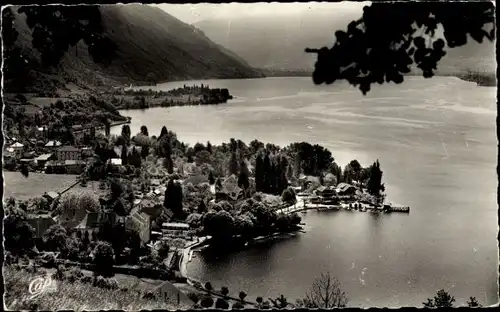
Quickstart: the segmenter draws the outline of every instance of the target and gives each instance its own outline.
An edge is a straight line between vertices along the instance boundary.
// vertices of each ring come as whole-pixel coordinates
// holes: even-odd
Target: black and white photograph
[[[497,116],[496,5],[494,1],[435,1],[297,2],[88,3],[4,4],[1,9],[2,73],[3,282],[4,310],[52,311],[253,309],[420,308],[499,307],[499,152]]]

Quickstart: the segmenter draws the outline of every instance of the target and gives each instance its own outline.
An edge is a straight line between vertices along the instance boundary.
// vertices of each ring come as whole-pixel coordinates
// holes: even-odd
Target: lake
[[[210,281],[217,288],[228,286],[232,294],[244,290],[252,301],[257,296],[276,297],[283,293],[291,300],[304,296],[316,276],[328,271],[339,279],[349,296],[349,306],[417,306],[442,288],[449,291],[462,304],[472,295],[485,305],[498,302],[498,265],[497,236],[498,232],[496,190],[497,141],[495,133],[496,89],[483,87],[451,77],[437,77],[430,79],[407,77],[402,85],[374,85],[366,97],[357,89],[344,83],[317,87],[306,77],[237,80],[213,80],[167,83],[155,87],[163,90],[200,83],[227,88],[235,98],[226,104],[210,106],[160,108],[121,112],[132,118],[131,129],[133,134],[138,133],[141,125],[147,125],[150,135],[159,135],[162,125],[177,133],[179,139],[191,145],[200,142],[222,143],[234,137],[247,143],[254,139],[281,145],[303,141],[321,144],[329,149],[338,163],[344,166],[352,159],[358,159],[365,167],[379,158],[389,201],[411,207],[411,214],[376,215],[360,212],[310,212],[302,215],[307,231],[294,238],[274,242],[214,259],[208,255],[197,254],[188,267],[189,275],[204,281]],[[111,132],[118,133],[122,130],[116,126]]]

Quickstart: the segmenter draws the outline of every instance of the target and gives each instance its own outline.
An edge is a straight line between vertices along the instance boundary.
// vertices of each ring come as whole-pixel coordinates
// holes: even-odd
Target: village
[[[6,137],[5,169],[20,171],[28,179],[33,175],[67,175],[75,180],[62,189],[50,189],[25,201],[7,199],[7,206],[17,207],[26,212],[26,221],[34,230],[35,253],[32,257],[38,265],[48,267],[75,267],[92,272],[95,268],[95,251],[100,241],[109,241],[114,248],[113,273],[165,281],[171,297],[173,291],[179,300],[186,299],[188,293],[207,293],[228,299],[227,295],[219,295],[201,282],[189,277],[187,266],[199,248],[226,244],[227,234],[243,241],[244,246],[263,239],[271,239],[277,234],[301,231],[299,212],[304,213],[308,210],[335,210],[383,212],[409,212],[409,208],[382,203],[383,198],[369,194],[366,184],[347,177],[348,182],[338,182],[332,173],[318,176],[291,173],[292,167],[283,156],[275,156],[269,161],[269,151],[276,151],[277,147],[254,141],[247,147],[243,142],[232,139],[230,143],[217,146],[198,144],[192,148],[179,141],[174,133],[163,128],[159,137],[149,135],[146,126],[141,127],[141,133],[131,137],[129,126],[125,122],[120,136],[109,135],[109,127],[75,125],[71,127],[72,145],[48,139],[46,127],[39,127],[35,137],[22,140]],[[268,174],[264,177],[258,173],[260,164],[271,161],[287,167],[274,179]],[[54,231],[63,231],[67,241],[58,247],[46,248]],[[73,252],[67,246],[72,239],[81,247]],[[224,228],[228,217],[233,229],[226,234]],[[259,178],[272,188],[259,187]],[[113,231],[112,237],[104,238],[105,231]],[[304,142],[293,148],[308,149]],[[116,247],[117,241],[125,241],[120,248]],[[229,168],[219,167],[229,162]],[[77,188],[81,189],[80,193],[71,192]],[[119,229],[124,236],[120,238]]]

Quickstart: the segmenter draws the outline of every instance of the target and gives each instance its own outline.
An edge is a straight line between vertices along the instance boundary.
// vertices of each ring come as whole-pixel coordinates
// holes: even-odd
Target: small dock
[[[410,207],[406,206],[389,206],[387,210],[388,212],[392,212],[409,213],[410,211]]]

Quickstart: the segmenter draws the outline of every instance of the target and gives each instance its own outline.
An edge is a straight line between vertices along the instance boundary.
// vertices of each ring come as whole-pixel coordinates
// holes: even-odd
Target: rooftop
[[[185,229],[189,229],[189,225],[185,223],[162,223],[162,227],[167,228],[174,228]]]
[[[49,159],[52,155],[51,153],[47,154],[43,154],[37,157],[36,160],[38,160],[45,161]]]
[[[50,141],[46,144],[45,143],[45,147],[56,147],[61,146],[61,142],[52,140]]]
[[[76,147],[72,146],[64,146],[58,149],[60,150],[57,151],[64,152],[80,152],[80,149]]]

